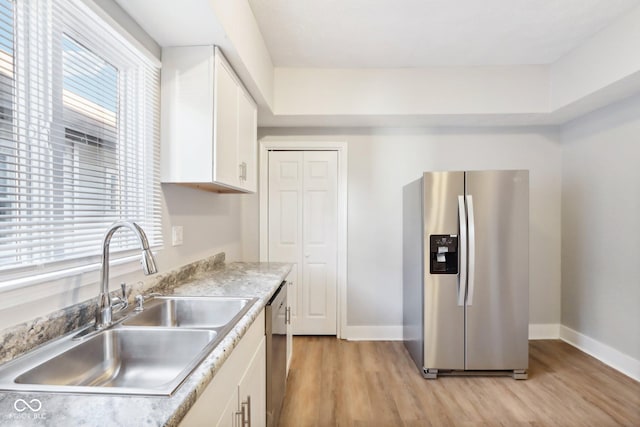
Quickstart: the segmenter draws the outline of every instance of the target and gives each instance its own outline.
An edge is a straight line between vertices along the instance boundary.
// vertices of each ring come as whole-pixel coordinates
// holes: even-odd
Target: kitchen
[[[315,63],[285,56],[314,46],[314,33],[286,32],[278,16],[291,16],[274,6],[273,16],[263,2],[182,2],[179,11],[172,2],[87,2],[95,13],[124,29],[126,36],[159,62],[164,45],[218,45],[258,106],[258,155],[263,155],[265,144],[297,144],[346,146],[346,206],[342,206],[344,236],[341,250],[337,335],[350,341],[402,340],[402,187],[428,170],[526,169],[530,171],[530,288],[529,335],[531,339],[563,339],[637,380],[640,355],[638,293],[638,170],[635,166],[640,149],[635,136],[640,125],[637,46],[640,11],[637,2],[591,2],[591,10],[582,4],[541,15],[564,17],[564,25],[580,21],[582,11],[592,18],[579,37],[554,45],[544,37],[561,32],[548,21],[541,30],[504,28],[515,32],[479,40],[499,44],[484,50],[486,57],[471,57],[465,47],[471,41],[455,39],[456,30],[483,16],[490,27],[506,21],[466,6],[469,16],[435,1],[437,9],[451,12],[459,26],[432,24],[436,30],[452,33],[443,51],[423,49],[437,59],[418,58],[413,66],[406,64],[411,54],[386,44],[390,33],[368,32],[365,40],[355,39],[356,51],[349,51],[349,43],[334,43],[329,36]],[[226,262],[265,260],[261,194],[224,194],[165,184],[160,190],[162,250],[154,254],[161,275],[190,263],[225,252]],[[0,311],[1,330],[97,296],[98,272],[94,270],[76,276],[4,291]],[[367,11],[365,6],[333,10],[334,16],[307,4],[288,19],[320,32],[341,15],[351,36],[367,29],[366,21],[353,18]],[[111,290],[117,290],[120,280],[132,284],[147,280],[138,265],[112,265]],[[556,46],[555,57],[522,58],[539,39]],[[402,17],[419,26],[427,14],[404,12]],[[526,25],[504,1],[495,5],[513,13],[513,25]],[[297,46],[279,45],[279,36],[300,42]],[[174,227],[184,243],[173,247]],[[529,50],[515,43],[533,42]],[[348,63],[349,57],[360,55],[359,62]],[[99,248],[100,236],[92,244]]]

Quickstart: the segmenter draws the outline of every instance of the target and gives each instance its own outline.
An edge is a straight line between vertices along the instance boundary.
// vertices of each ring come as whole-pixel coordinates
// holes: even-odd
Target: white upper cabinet
[[[238,150],[238,159],[240,167],[240,179],[242,187],[251,192],[256,192],[257,186],[257,109],[253,100],[246,91],[238,92],[238,116],[239,120],[238,127],[238,139],[239,143]]]
[[[192,47],[171,47],[163,49],[162,68],[162,120],[161,129],[162,149],[161,158],[163,183],[176,183],[218,192],[255,192],[257,187],[257,106],[218,48],[213,46],[196,46]]]

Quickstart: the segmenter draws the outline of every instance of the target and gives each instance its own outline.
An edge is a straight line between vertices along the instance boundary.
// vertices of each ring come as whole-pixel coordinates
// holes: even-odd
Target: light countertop
[[[0,426],[115,426],[177,426],[215,375],[291,269],[291,265],[283,263],[230,263],[211,271],[198,273],[173,289],[173,294],[195,296],[230,296],[255,297],[259,299],[224,338],[170,397],[162,396],[104,395],[31,392],[0,392]],[[20,412],[13,406],[19,398],[27,402],[37,399],[42,408],[36,412],[27,409]],[[19,409],[23,409],[24,405],[18,404]]]

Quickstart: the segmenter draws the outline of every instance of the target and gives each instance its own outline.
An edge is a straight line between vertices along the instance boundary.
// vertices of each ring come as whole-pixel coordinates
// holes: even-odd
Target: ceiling
[[[636,53],[640,42],[640,0],[179,0],[108,0],[114,4],[113,15],[125,22],[133,19],[139,26],[127,24],[138,36],[162,46],[218,45],[259,105],[259,126],[317,127],[340,126],[532,126],[560,124],[640,92],[640,60]]]
[[[541,64],[552,63],[623,14],[640,4],[640,0],[248,0],[272,59],[275,67],[352,68],[401,68],[406,67]]]

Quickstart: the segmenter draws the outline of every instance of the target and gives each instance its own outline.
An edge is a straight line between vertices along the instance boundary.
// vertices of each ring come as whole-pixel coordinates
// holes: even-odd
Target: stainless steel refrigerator
[[[416,364],[426,378],[435,378],[443,374],[482,374],[507,373],[518,379],[526,379],[528,366],[529,224],[529,186],[528,171],[522,170],[492,171],[429,172],[403,188],[403,331],[405,345]]]

